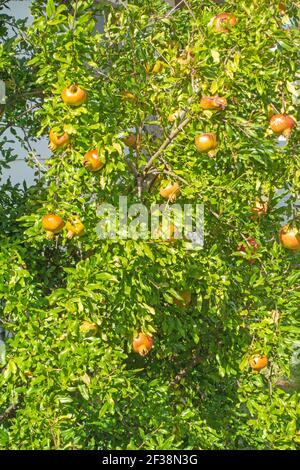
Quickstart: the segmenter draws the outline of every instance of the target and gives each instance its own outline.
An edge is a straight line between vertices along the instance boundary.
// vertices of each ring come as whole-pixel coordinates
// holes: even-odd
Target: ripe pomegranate
[[[262,356],[258,354],[254,355],[249,359],[249,364],[253,371],[259,371],[264,368],[268,365],[268,357],[266,356]]]
[[[59,233],[63,228],[65,224],[62,218],[59,216],[55,214],[48,214],[43,217],[42,222],[43,228],[48,232],[50,232],[54,234]]]
[[[285,136],[287,138],[289,137],[291,133],[293,128],[296,127],[296,123],[294,119],[290,116],[285,115],[281,114],[276,114],[271,117],[270,122],[270,126],[272,130],[275,134],[281,134]]]
[[[217,146],[217,140],[214,134],[212,133],[204,133],[202,134],[196,135],[195,140],[195,145],[198,151],[203,153],[207,153],[212,158],[215,154],[214,150],[215,150]]]
[[[123,139],[123,140],[126,146],[130,148],[139,150],[141,147],[141,137],[140,135],[138,136],[132,133],[128,135]]]
[[[148,336],[141,332],[136,336],[133,338],[132,345],[133,350],[140,355],[143,356],[147,355],[148,353],[151,349],[153,345],[153,339],[149,336]]]
[[[80,88],[77,84],[74,84],[68,87],[67,87],[62,91],[61,96],[62,100],[67,104],[73,106],[78,106],[82,104],[86,101],[87,97],[87,95],[86,91]]]
[[[225,109],[227,105],[227,101],[225,97],[214,96],[210,97],[209,96],[205,96],[201,98],[200,103],[200,107],[203,109],[207,110],[211,109],[213,110],[220,109],[224,110]]]
[[[84,157],[83,164],[85,168],[93,172],[100,170],[104,165],[105,163],[104,159],[101,159],[100,157],[97,149],[93,149],[86,153]]]
[[[294,227],[290,227],[289,225],[286,225],[280,229],[279,235],[280,241],[284,248],[294,251],[299,251],[300,249],[300,232],[298,228]]]
[[[49,135],[50,142],[49,146],[52,151],[54,151],[59,148],[63,148],[67,146],[70,140],[69,136],[66,132],[61,135],[59,137],[53,129],[51,129]]]
[[[225,12],[219,14],[212,18],[208,25],[213,26],[216,32],[221,33],[229,33],[233,26],[234,27],[237,23],[237,19],[234,14]]]
[[[163,198],[167,199],[171,202],[175,202],[177,197],[180,193],[180,187],[178,183],[176,181],[175,183],[169,182],[167,185],[167,186],[161,188],[160,190],[160,194]]]

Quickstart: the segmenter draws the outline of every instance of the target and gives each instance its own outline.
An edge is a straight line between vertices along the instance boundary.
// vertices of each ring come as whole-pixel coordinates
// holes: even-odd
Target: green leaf
[[[118,278],[115,276],[109,273],[103,272],[99,273],[97,273],[95,277],[98,280],[103,280],[117,283],[118,282]]]
[[[55,5],[54,0],[47,0],[46,9],[46,13],[49,19],[50,18],[53,16],[54,16],[55,12]]]
[[[280,330],[285,331],[296,334],[300,334],[300,327],[295,326],[291,325],[282,325],[284,326],[280,326]]]
[[[80,392],[82,396],[85,400],[89,400],[89,395],[88,388],[84,385],[78,385],[78,389]]]

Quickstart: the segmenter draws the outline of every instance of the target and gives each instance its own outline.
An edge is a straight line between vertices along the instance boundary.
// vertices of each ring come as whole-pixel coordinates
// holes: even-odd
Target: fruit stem
[[[215,157],[217,152],[215,151],[217,150],[212,150],[208,152],[208,156],[211,158],[214,158]]]
[[[54,238],[54,233],[50,231],[46,231],[46,238],[49,240],[53,240]]]
[[[288,129],[285,129],[282,133],[283,136],[287,139],[289,139],[291,135],[292,129],[290,128],[286,128]]]
[[[67,237],[68,239],[72,239],[74,236],[74,232],[71,230],[70,229],[67,233]]]

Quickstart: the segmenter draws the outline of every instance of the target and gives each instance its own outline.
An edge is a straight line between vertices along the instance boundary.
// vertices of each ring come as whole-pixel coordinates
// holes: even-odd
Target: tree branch
[[[134,176],[137,176],[138,174],[136,167],[130,159],[125,156],[125,161],[129,169]]]
[[[186,377],[192,369],[199,364],[204,361],[204,357],[198,355],[198,354],[197,350],[193,355],[191,360],[187,365],[186,367],[180,370],[174,378],[169,384],[169,386],[173,387],[177,385],[180,381]]]
[[[150,173],[155,175],[162,174],[160,173],[166,174],[173,177],[173,178],[177,179],[187,185],[189,184],[189,182],[172,171],[166,169],[162,170],[156,170]]]
[[[5,420],[5,419],[9,417],[10,414],[14,412],[17,408],[18,404],[10,404],[5,410],[1,416],[0,414],[0,423]]]
[[[171,133],[161,145],[157,151],[153,154],[144,168],[144,176],[145,176],[153,163],[161,154],[172,142],[177,136],[187,125],[191,120],[193,118],[189,117],[188,116],[185,120],[180,123],[178,127],[171,132]]]

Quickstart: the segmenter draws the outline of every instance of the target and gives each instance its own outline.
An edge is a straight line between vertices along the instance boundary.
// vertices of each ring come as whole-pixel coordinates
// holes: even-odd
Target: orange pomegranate
[[[139,150],[141,147],[141,136],[137,136],[136,134],[132,133],[131,133],[125,137],[124,138],[123,140],[126,146],[130,148]]]
[[[81,88],[76,84],[70,85],[72,86],[67,87],[62,91],[61,96],[62,99],[64,103],[69,105],[72,106],[78,106],[82,104],[86,101],[87,97],[87,95],[86,91]]]
[[[300,232],[297,227],[292,227],[288,225],[286,225],[280,229],[279,235],[280,241],[283,247],[292,251],[299,251],[300,249]]]
[[[288,138],[290,135],[294,127],[295,128],[296,127],[296,123],[294,119],[290,116],[289,116],[282,114],[276,114],[271,117],[270,122],[270,126],[272,130],[275,134],[281,134]]]
[[[48,232],[52,232],[54,234],[59,233],[63,228],[65,224],[62,218],[59,216],[55,214],[48,214],[43,217],[42,221],[42,225],[44,229]]]
[[[237,25],[237,19],[234,14],[225,12],[219,14],[212,18],[213,19],[209,22],[209,26],[213,26],[216,32],[221,33],[229,33],[232,28]]]
[[[99,170],[104,167],[105,162],[103,158],[101,159],[100,157],[97,149],[92,149],[86,153],[84,157],[83,163],[84,167],[90,171],[95,172]]]
[[[140,355],[143,356],[147,355],[148,353],[151,349],[153,345],[153,339],[142,332],[133,338],[132,345],[133,350]]]
[[[175,202],[177,197],[180,193],[180,187],[178,183],[176,181],[175,183],[169,182],[166,186],[161,188],[160,190],[160,194],[163,198],[167,199],[171,202]]]
[[[54,151],[59,148],[63,148],[67,146],[70,140],[69,136],[66,132],[59,136],[57,134],[53,129],[51,129],[49,135],[50,142],[49,146],[52,151]]]
[[[268,365],[268,357],[266,356],[262,356],[258,354],[254,354],[249,360],[249,364],[252,370],[255,371],[259,371],[264,368]]]
[[[212,133],[205,133],[197,135],[196,134],[195,141],[195,145],[198,151],[204,153],[209,153],[207,154],[211,157],[215,155],[215,150],[217,146],[217,140],[214,134]]]
[[[225,109],[227,105],[227,101],[225,97],[214,96],[210,97],[209,96],[205,96],[201,98],[200,103],[200,107],[205,110],[215,110],[219,109],[223,110]]]

